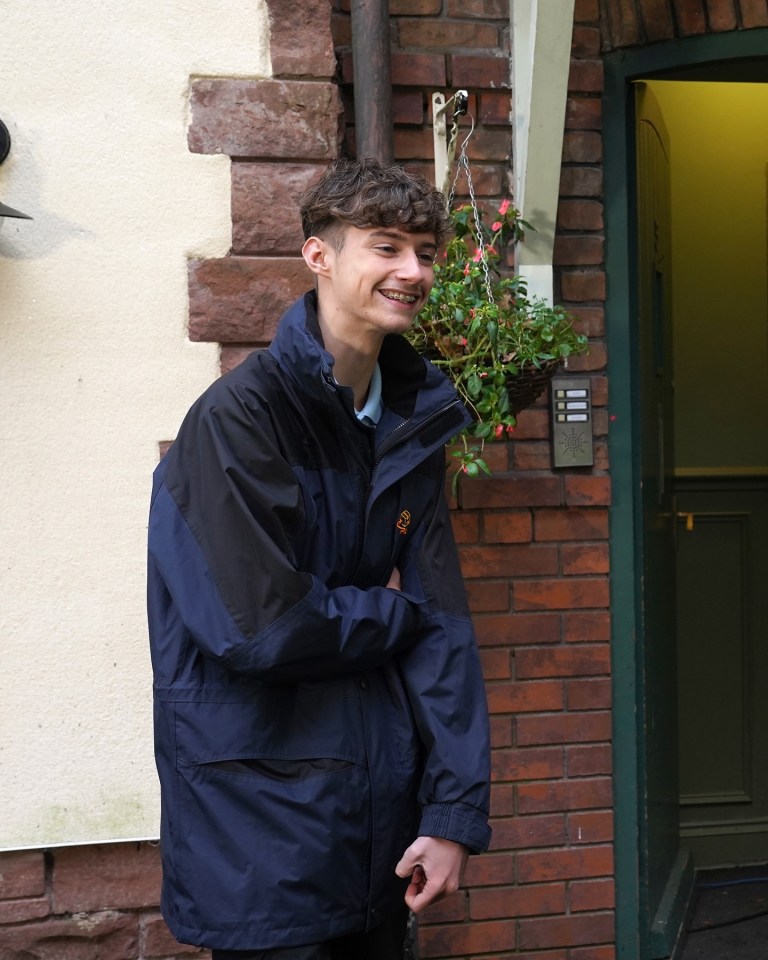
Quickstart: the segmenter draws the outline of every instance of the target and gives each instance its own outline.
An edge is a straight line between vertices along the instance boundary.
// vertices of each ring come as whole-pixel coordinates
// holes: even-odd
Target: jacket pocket
[[[333,758],[302,760],[257,759],[221,761],[207,764],[212,774],[220,774],[226,776],[261,776],[288,783],[294,782],[314,776],[346,769],[352,765],[349,761],[340,760]]]
[[[367,898],[370,825],[368,821],[369,778],[366,769],[353,763],[332,758],[280,759],[255,757],[224,760],[200,764],[179,762],[179,875],[200,924],[211,930],[244,923],[276,929],[315,924],[362,911]]]
[[[272,930],[314,926],[364,912],[369,887],[370,785],[358,701],[343,695],[347,685],[337,683],[259,691],[251,702],[175,703],[176,789],[174,836],[178,888],[192,927],[200,929],[237,930],[245,923],[252,929]]]

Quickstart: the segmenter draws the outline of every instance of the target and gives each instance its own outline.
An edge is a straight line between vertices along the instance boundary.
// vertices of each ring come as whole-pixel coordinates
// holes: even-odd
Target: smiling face
[[[406,331],[425,303],[434,280],[434,261],[437,249],[434,233],[408,232],[400,227],[357,227],[345,225],[339,235],[328,235],[324,238],[310,237],[305,243],[303,253],[308,266],[317,275],[320,323],[336,340],[366,351],[378,348],[384,335]]]

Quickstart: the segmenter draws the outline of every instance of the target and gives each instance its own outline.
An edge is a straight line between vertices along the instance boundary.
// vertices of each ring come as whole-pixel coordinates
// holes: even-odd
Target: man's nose
[[[417,253],[414,251],[403,251],[398,264],[398,275],[404,278],[420,280],[422,276],[422,265]]]

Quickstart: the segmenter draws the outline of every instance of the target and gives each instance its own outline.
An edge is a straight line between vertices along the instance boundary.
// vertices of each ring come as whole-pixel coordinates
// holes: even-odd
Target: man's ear
[[[332,246],[326,241],[314,236],[310,236],[305,242],[302,248],[302,255],[309,269],[315,274],[319,276],[328,276],[334,251]]]

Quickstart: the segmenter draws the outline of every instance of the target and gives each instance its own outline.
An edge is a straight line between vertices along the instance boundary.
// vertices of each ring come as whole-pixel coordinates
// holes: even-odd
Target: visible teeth
[[[416,299],[415,295],[410,295],[393,292],[383,291],[384,294],[387,298],[397,300],[401,302],[408,303],[414,303]]]

